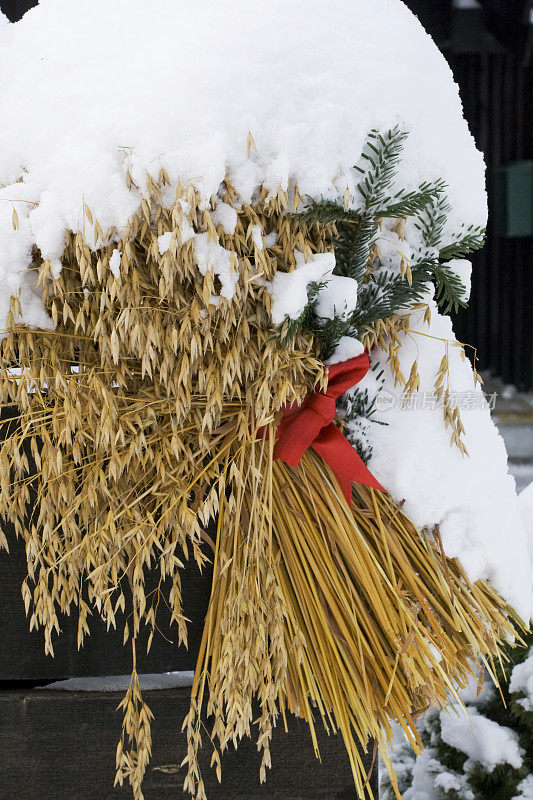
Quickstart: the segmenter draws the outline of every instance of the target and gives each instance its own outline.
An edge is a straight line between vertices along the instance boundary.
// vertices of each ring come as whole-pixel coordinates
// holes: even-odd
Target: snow
[[[277,272],[272,281],[266,284],[272,300],[271,314],[273,323],[277,325],[281,324],[285,318],[298,319],[304,310],[308,302],[308,286],[313,283],[322,283],[330,280],[335,266],[335,256],[329,253],[319,254],[309,257],[307,262],[302,252],[294,251],[296,266],[292,272],[288,273]]]
[[[493,771],[497,765],[508,764],[518,770],[522,765],[524,752],[519,746],[516,732],[484,716],[476,708],[470,708],[468,716],[460,706],[454,706],[449,713],[442,711],[440,715],[442,740],[448,745],[464,753],[469,757],[464,767],[465,772],[469,772],[477,764],[481,764],[483,768],[489,772]]]
[[[230,300],[235,292],[238,277],[236,269],[232,265],[232,253],[224,248],[217,242],[213,241],[208,233],[194,235],[193,244],[200,272],[205,276],[210,269],[219,279],[221,284],[220,296]]]
[[[262,235],[262,230],[260,225],[253,225],[250,229],[250,233],[254,244],[256,248],[260,251],[264,250],[264,245]]]
[[[463,800],[475,800],[474,794],[468,785],[467,775],[443,771],[439,773],[434,780],[434,784],[437,789],[440,789],[446,793],[453,791]]]
[[[114,249],[109,261],[109,266],[115,278],[118,279],[120,278],[121,252],[118,249]]]
[[[423,322],[423,310],[411,315],[410,332],[400,336],[402,345],[398,353],[402,373],[407,378],[416,359],[421,381],[418,393],[403,408],[401,387],[395,386],[386,351],[372,351],[371,364],[380,363],[384,370],[384,389],[378,396],[380,410],[374,418],[386,424],[369,426],[369,441],[374,451],[368,467],[397,501],[405,500],[404,512],[421,528],[439,526],[445,552],[451,557],[459,558],[471,580],[488,579],[504,597],[516,607],[526,621],[533,615],[532,564],[513,477],[509,474],[504,443],[492,420],[480,386],[475,389],[471,363],[462,359],[460,348],[454,346],[455,338],[450,319],[438,313],[435,303],[428,297],[432,315],[430,326]],[[434,398],[434,378],[447,349],[450,366],[450,390],[460,412],[466,432],[464,440],[470,456],[462,456],[457,447],[450,445],[450,430],[444,426],[442,409]],[[376,394],[376,383],[373,373],[369,373],[359,384],[357,390],[368,388],[370,398]]]
[[[380,260],[383,268],[392,273],[400,274],[402,262],[411,266],[413,259],[413,252],[408,242],[404,239],[402,240],[394,231],[384,228],[381,232],[376,241],[379,250]]]
[[[466,686],[458,690],[458,695],[462,703],[467,707],[474,706],[481,709],[487,702],[493,698],[495,690],[494,684],[487,676],[485,672],[483,682],[480,687],[478,676],[472,676],[470,677]]]
[[[170,248],[173,234],[172,230],[163,234],[158,237],[158,248],[160,255],[164,255]]]
[[[216,207],[212,215],[215,225],[221,225],[225,233],[232,235],[235,231],[238,217],[237,212],[231,205],[223,202],[219,202]]]
[[[272,231],[271,233],[263,237],[264,246],[267,248],[271,248],[275,246],[278,240],[278,235],[277,231]]]
[[[195,232],[193,227],[187,219],[184,219],[179,227],[181,243],[182,245],[191,240],[196,236]]]
[[[519,784],[518,788],[519,794],[514,797],[513,800],[533,800],[533,775],[530,774]]]
[[[528,538],[530,556],[533,564],[533,481],[519,494],[519,501],[521,514],[523,522]],[[523,468],[528,470],[528,475],[530,475],[532,471],[531,465],[528,468]]]
[[[509,686],[510,693],[519,693],[525,696],[518,701],[525,711],[533,712],[533,648],[532,648],[527,659],[514,667]]]
[[[413,778],[412,785],[403,795],[404,800],[438,800],[434,787],[431,769],[435,764],[433,751],[429,749],[422,753],[416,762],[415,768],[413,772]]]
[[[272,194],[298,186],[300,197],[347,199],[354,208],[360,204],[355,169],[369,130],[401,125],[410,131],[397,184],[407,191],[424,180],[445,179],[452,208],[448,232],[457,231],[461,223],[483,225],[487,217],[483,161],[464,122],[458,89],[442,54],[401,0],[269,0],[235,0],[223,3],[216,0],[195,4],[182,0],[43,0],[14,25],[0,14],[0,83],[2,95],[0,138],[0,278],[4,290],[0,299],[0,318],[5,319],[10,295],[18,291],[34,245],[59,269],[65,228],[84,231],[90,247],[95,243],[85,208],[106,232],[116,227],[116,242],[139,206],[147,171],[156,179],[162,166],[171,180],[163,195],[169,205],[178,182],[192,184],[207,203],[214,199],[214,216],[227,232],[234,230],[235,215],[222,206],[218,194],[221,182],[228,174],[243,204],[258,198],[261,185]],[[27,323],[42,326],[42,310],[24,293],[23,312]],[[134,183],[130,191],[125,184],[128,170]],[[13,210],[18,214],[19,227],[13,230]]]
[[[364,351],[363,343],[352,337],[345,336],[340,339],[334,352],[330,358],[326,362],[327,365],[342,362],[361,355]]]
[[[324,319],[333,319],[337,316],[347,319],[357,306],[357,293],[358,285],[356,280],[346,277],[333,275],[328,279],[328,283],[320,292],[317,299],[316,312],[318,317]]]
[[[113,675],[115,676],[92,677],[82,677],[53,682],[40,688],[44,690],[79,691],[126,692],[131,680],[131,675]],[[194,675],[193,671],[180,671],[182,672],[155,673],[139,674],[139,681],[142,690],[172,689],[192,686]]]

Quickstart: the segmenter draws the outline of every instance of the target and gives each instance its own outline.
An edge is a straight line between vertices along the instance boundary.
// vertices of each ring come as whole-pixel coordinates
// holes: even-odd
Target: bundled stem
[[[259,443],[249,443],[239,482],[245,492],[232,491],[236,501],[225,511],[222,496],[212,594],[194,686],[191,713],[187,722],[189,742],[187,789],[205,798],[195,753],[200,743],[200,719],[207,689],[211,692],[206,711],[214,716],[212,739],[223,752],[228,743],[250,734],[253,699],[258,699],[261,712],[257,742],[264,752],[260,777],[269,763],[268,744],[278,713],[290,712],[306,719],[318,755],[315,714],[328,731],[341,733],[348,752],[356,786],[362,797],[367,778],[360,755],[375,739],[388,766],[387,741],[392,734],[391,720],[398,720],[415,750],[421,747],[414,719],[431,704],[444,708],[449,691],[457,698],[456,686],[464,687],[474,671],[471,658],[480,657],[494,676],[493,659],[499,657],[501,644],[516,633],[519,618],[486,582],[471,584],[457,561],[445,557],[440,541],[420,533],[387,495],[358,485],[353,492],[355,508],[350,509],[332,472],[311,450],[307,452],[296,470],[271,459],[270,439],[258,453]],[[213,756],[220,770],[219,755]]]

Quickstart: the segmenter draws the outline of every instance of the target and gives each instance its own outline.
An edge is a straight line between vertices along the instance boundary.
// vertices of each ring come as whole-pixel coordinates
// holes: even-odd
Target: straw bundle
[[[212,593],[186,726],[188,743],[186,788],[199,798],[206,796],[197,761],[203,709],[213,716],[213,760],[220,775],[220,752],[252,731],[252,700],[259,700],[258,745],[263,751],[261,780],[270,764],[269,743],[273,726],[287,710],[307,719],[314,739],[314,714],[344,737],[359,792],[366,782],[356,744],[376,739],[385,755],[391,719],[399,719],[416,749],[420,745],[412,720],[429,702],[443,706],[454,682],[464,683],[471,671],[469,658],[481,656],[489,666],[503,638],[513,635],[516,616],[486,583],[470,584],[459,564],[445,557],[438,538],[419,532],[386,495],[356,486],[351,510],[329,468],[309,452],[295,470],[273,459],[274,429],[283,409],[327,382],[312,334],[274,337],[264,281],[293,267],[295,248],[307,256],[332,249],[334,225],[304,224],[286,215],[287,194],[241,206],[229,179],[222,186],[220,199],[238,209],[236,230],[229,234],[200,203],[194,189],[179,187],[171,209],[161,202],[168,179],[163,172],[158,183],[149,177],[141,208],[119,243],[120,277],[112,263],[115,244],[90,249],[83,234],[67,232],[60,277],[34,252],[35,282],[56,325],[55,331],[32,331],[18,324],[19,300],[12,298],[8,336],[2,342],[0,402],[18,407],[0,451],[0,511],[26,543],[29,576],[22,589],[31,627],[43,628],[46,651],[53,653],[52,634],[60,629],[58,615],[77,608],[80,646],[93,608],[113,627],[126,609],[124,585],[131,587],[132,607],[122,624],[133,645],[132,683],[124,701],[124,728],[117,752],[117,782],[130,781],[137,799],[150,753],[150,713],[139,691],[135,662],[135,639],[143,623],[154,633],[160,592],[148,598],[144,590],[144,572],[153,570],[173,584],[167,599],[182,643],[188,638],[181,602],[180,571],[191,554],[201,567],[213,550],[215,567]],[[205,243],[218,241],[229,258],[229,272],[217,274],[203,265],[190,234],[205,234]],[[86,206],[86,221],[95,241],[113,241],[114,231],[103,232]],[[275,245],[265,248],[258,245],[257,233],[278,235]],[[216,543],[204,533],[209,520],[219,515]],[[168,250],[159,240],[170,233]]]

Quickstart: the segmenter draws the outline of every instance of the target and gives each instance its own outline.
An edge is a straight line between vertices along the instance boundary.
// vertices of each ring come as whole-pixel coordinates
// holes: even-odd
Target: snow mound
[[[464,122],[458,91],[444,58],[413,15],[400,0],[300,0],[205,0],[200,5],[181,0],[43,0],[14,25],[0,14],[0,83],[2,95],[0,138],[0,278],[3,284],[0,318],[5,319],[10,294],[16,294],[35,243],[57,271],[64,244],[64,229],[90,231],[86,207],[105,233],[114,227],[120,233],[139,205],[148,171],[156,180],[162,167],[170,177],[169,203],[174,199],[173,186],[190,182],[207,200],[216,194],[227,173],[243,202],[251,202],[261,185],[274,194],[297,185],[301,196],[344,198],[357,205],[355,165],[371,128],[386,131],[398,123],[410,131],[397,184],[407,190],[426,180],[442,178],[449,184],[450,233],[462,223],[481,225],[487,219],[483,161]],[[43,326],[43,319],[29,292],[22,308],[27,322]],[[231,229],[232,218],[222,207],[218,218]],[[126,184],[127,172],[133,181],[130,191]]]

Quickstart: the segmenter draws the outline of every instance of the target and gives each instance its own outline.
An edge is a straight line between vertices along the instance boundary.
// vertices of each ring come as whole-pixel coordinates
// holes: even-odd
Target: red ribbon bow
[[[279,459],[291,466],[297,466],[306,450],[311,446],[334,472],[349,504],[351,505],[352,482],[385,491],[365,465],[353,447],[333,422],[336,416],[336,400],[348,390],[360,382],[369,369],[369,358],[366,352],[359,356],[330,366],[328,370],[328,387],[325,393],[310,393],[301,405],[294,404],[286,408],[277,429],[277,440],[274,450],[274,458]]]

